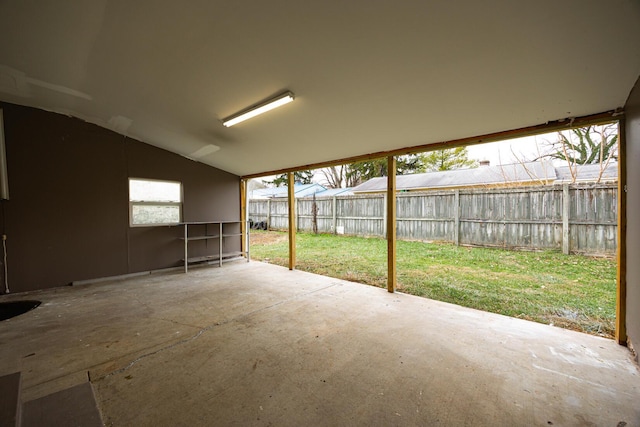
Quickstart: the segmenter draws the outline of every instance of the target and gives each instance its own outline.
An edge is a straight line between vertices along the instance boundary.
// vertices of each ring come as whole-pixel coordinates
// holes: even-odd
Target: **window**
[[[130,225],[135,226],[166,225],[181,223],[182,213],[182,184],[178,182],[129,178],[129,195]]]

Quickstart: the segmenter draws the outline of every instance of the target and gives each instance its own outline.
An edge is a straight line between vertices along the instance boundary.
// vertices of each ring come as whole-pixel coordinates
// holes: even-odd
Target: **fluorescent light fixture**
[[[263,102],[255,105],[229,117],[222,120],[222,122],[225,127],[229,127],[266,112],[286,104],[294,100],[294,94],[289,91]]]

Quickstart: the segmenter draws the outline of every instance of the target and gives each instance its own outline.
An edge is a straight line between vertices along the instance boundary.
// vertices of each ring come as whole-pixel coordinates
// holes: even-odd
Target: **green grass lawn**
[[[397,241],[398,291],[487,311],[613,338],[615,324],[616,260],[575,255],[568,256],[557,252],[522,252],[483,248],[458,247],[450,244]],[[386,240],[378,238],[365,238],[299,233],[297,237],[297,269],[333,277],[386,288]],[[288,242],[286,233],[270,231],[252,231],[251,255],[253,259],[288,266]]]

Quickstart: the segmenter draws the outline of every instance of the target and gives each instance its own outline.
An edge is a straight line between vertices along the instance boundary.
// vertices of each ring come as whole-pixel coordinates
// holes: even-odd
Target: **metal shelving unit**
[[[217,261],[221,268],[223,262],[233,260],[241,256],[246,256],[247,262],[250,262],[249,239],[249,227],[248,220],[245,225],[247,240],[244,245],[245,251],[224,252],[224,238],[243,236],[241,232],[235,232],[225,231],[225,228],[231,228],[231,224],[238,224],[237,228],[241,228],[242,221],[211,221],[209,222],[186,222],[181,224],[184,228],[184,236],[179,238],[184,241],[184,271],[188,273],[188,264],[193,263],[207,262],[210,263]],[[189,242],[194,241],[201,241],[218,240],[218,254],[206,255],[203,256],[189,257]],[[189,235],[189,227],[204,227],[204,234],[196,235]]]

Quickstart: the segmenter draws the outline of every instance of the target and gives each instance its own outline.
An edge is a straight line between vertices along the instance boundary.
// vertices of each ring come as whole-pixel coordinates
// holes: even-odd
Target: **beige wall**
[[[11,293],[66,285],[70,282],[158,269],[181,265],[183,245],[178,238],[182,232],[181,227],[152,227],[130,228],[128,214],[128,177],[174,180],[182,182],[184,191],[183,217],[185,221],[239,220],[239,178],[233,175],[134,140],[77,119],[36,109],[0,103],[3,112],[9,176],[10,200],[1,202],[0,225],[7,236],[7,261],[9,286]],[[195,242],[203,247],[194,247],[194,252],[218,251],[214,244],[204,248],[205,242]]]
[[[631,93],[625,106],[626,116],[627,155],[626,159],[627,169],[627,299],[627,312],[626,323],[628,336],[636,351],[640,351],[640,261],[640,223],[638,215],[640,211],[640,161],[640,78]]]

